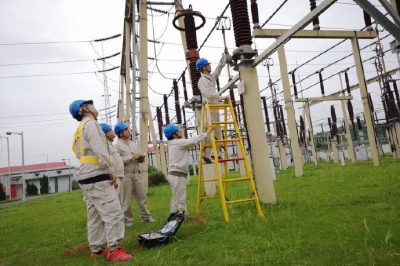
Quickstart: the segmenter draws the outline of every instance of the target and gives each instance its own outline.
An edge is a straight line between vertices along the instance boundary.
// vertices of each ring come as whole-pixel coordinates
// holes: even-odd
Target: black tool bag
[[[145,233],[138,235],[137,239],[139,243],[142,247],[146,247],[150,248],[161,245],[169,243],[171,237],[174,236],[185,219],[183,213],[171,213],[164,225],[159,231],[155,232]]]

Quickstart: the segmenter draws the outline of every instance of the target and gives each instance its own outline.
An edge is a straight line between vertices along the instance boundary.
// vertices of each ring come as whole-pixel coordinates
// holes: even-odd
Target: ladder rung
[[[232,182],[239,181],[248,180],[251,178],[247,177],[240,177],[238,178],[226,178],[221,181],[226,182]]]
[[[256,198],[247,198],[249,199],[244,199],[234,200],[226,201],[226,204],[232,204],[251,201],[256,201]]]
[[[237,161],[244,160],[244,157],[240,157],[242,158],[233,158],[219,159],[218,162],[222,162],[233,161]]]
[[[218,179],[209,179],[205,180],[203,180],[201,181],[205,183],[206,182],[218,181]]]
[[[230,105],[228,104],[208,104],[208,107],[211,108],[221,108],[230,107]]]
[[[225,122],[209,122],[213,125],[221,125],[230,124],[234,124],[236,123],[232,121],[229,121]]]
[[[234,138],[236,139],[232,139],[220,140],[215,140],[216,143],[223,142],[236,142],[241,140],[239,139],[238,139]]]
[[[206,199],[211,198],[220,197],[220,195],[218,194],[214,195],[204,196],[199,197],[202,199]]]

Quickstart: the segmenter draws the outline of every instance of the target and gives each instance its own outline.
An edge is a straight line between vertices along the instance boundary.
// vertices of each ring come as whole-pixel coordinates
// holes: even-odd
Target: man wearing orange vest
[[[77,180],[83,192],[87,210],[87,221],[88,239],[92,257],[96,257],[103,253],[107,260],[116,261],[132,260],[133,256],[127,253],[121,246],[124,235],[124,231],[123,214],[114,185],[116,181],[116,175],[110,151],[104,134],[97,121],[98,112],[94,106],[92,100],[75,100],[70,104],[69,109],[72,117],[81,122],[80,123],[74,135],[73,144],[73,150],[80,162],[79,170]],[[107,248],[103,247],[104,242],[107,242]]]

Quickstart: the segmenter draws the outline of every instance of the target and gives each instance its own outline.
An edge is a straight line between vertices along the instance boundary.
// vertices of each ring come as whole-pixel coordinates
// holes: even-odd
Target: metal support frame
[[[341,39],[353,38],[355,33],[359,39],[372,39],[377,37],[377,33],[373,31],[348,31],[326,30],[301,30],[290,36],[293,38],[318,38]],[[253,32],[253,38],[278,38],[283,35],[289,30],[286,29],[255,29]]]
[[[359,82],[361,99],[362,99],[363,105],[365,120],[367,127],[368,137],[370,145],[372,158],[374,166],[380,166],[380,162],[375,132],[371,115],[371,112],[368,101],[368,95],[367,88],[361,56],[359,46],[358,40],[356,37],[351,39],[352,48],[353,52],[357,76]]]
[[[333,96],[314,97],[304,98],[299,98],[295,99],[295,102],[307,102],[307,103],[315,101],[319,101],[319,102],[323,101],[327,101],[344,100],[352,100],[353,98],[353,96],[335,96],[331,95]]]
[[[395,23],[392,22],[373,5],[367,0],[353,0],[364,10],[389,32],[399,43],[400,41],[400,21],[399,16],[395,14],[395,12],[389,5],[386,0],[379,0],[386,10],[388,11]]]
[[[284,45],[278,46],[278,55],[280,67],[280,71],[282,80],[283,91],[284,95],[285,107],[287,114],[288,128],[289,130],[290,142],[295,170],[295,176],[300,178],[303,174],[302,157],[298,141],[297,131],[295,117],[295,113],[293,101],[291,94],[290,87],[287,65],[286,57],[285,52]]]

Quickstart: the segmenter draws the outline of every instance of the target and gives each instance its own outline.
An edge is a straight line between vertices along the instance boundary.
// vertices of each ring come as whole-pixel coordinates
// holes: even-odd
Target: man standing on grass
[[[124,235],[123,214],[114,185],[116,181],[116,174],[109,148],[104,134],[97,121],[98,112],[94,106],[92,100],[75,100],[69,105],[69,110],[73,118],[81,122],[75,132],[72,146],[80,165],[77,180],[83,192],[87,211],[87,221],[88,239],[92,257],[96,257],[103,253],[107,260],[116,261],[132,260],[133,256],[127,253],[121,246]],[[107,248],[103,247],[105,240],[107,243]]]
[[[131,201],[132,195],[134,196],[141,216],[142,222],[152,222],[156,221],[152,216],[147,206],[147,197],[144,185],[139,169],[139,163],[144,162],[144,156],[141,151],[138,144],[131,141],[131,133],[127,125],[119,121],[114,127],[114,133],[118,136],[118,140],[115,145],[115,146],[123,160],[125,165],[124,169],[125,177],[122,181],[119,196],[122,208],[124,212],[124,221],[128,227],[132,226],[134,222],[134,219],[131,208]]]

